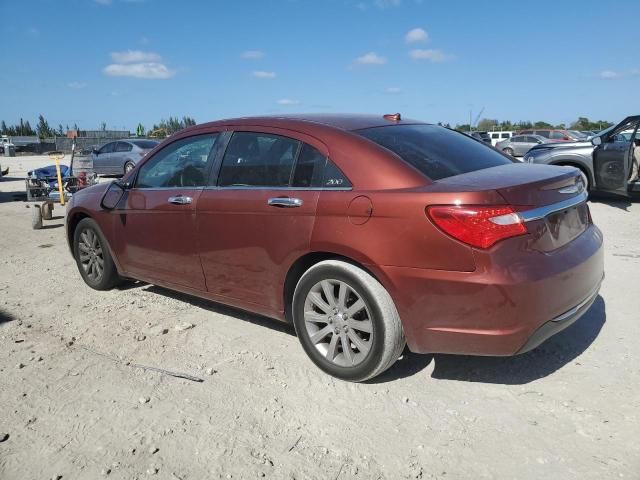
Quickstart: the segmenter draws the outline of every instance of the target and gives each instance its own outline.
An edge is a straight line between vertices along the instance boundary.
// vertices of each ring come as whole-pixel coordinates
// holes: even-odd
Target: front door
[[[93,154],[93,166],[95,174],[110,174],[110,169],[111,156],[113,153],[115,148],[116,142],[111,142],[102,146],[98,151]]]
[[[207,182],[212,149],[219,135],[214,133],[191,136],[174,141],[157,152],[141,165],[132,189],[128,191],[124,209],[112,211],[118,217],[114,233],[116,254],[127,274],[153,283],[170,284],[205,291],[206,287],[198,252],[196,233],[196,212],[203,188]]]
[[[219,297],[225,297],[245,305],[262,306],[266,311],[277,312],[283,309],[283,282],[288,268],[295,260],[308,251],[315,220],[316,208],[320,192],[319,186],[326,156],[326,147],[309,138],[295,133],[298,138],[286,136],[289,132],[268,133],[251,131],[233,133],[221,162],[217,182],[203,191],[198,204],[198,234],[202,263],[209,292]],[[315,148],[306,142],[314,142]]]
[[[626,195],[628,191],[628,184],[633,152],[633,142],[640,120],[640,116],[632,116],[627,118],[604,135],[595,138],[600,139],[600,144],[595,147],[593,154],[593,162],[596,186],[597,190],[613,193]]]

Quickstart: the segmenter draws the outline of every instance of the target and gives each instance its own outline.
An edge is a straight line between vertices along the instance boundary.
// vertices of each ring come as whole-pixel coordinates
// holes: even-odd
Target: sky
[[[392,113],[430,122],[468,123],[470,115],[503,120],[540,120],[569,123],[580,116],[617,122],[625,116],[640,113],[640,102],[633,93],[640,85],[640,59],[637,54],[639,18],[631,0],[499,1],[381,0],[0,0],[0,37],[2,57],[0,68],[0,119],[12,124],[25,117],[34,125],[41,112],[52,126],[77,124],[83,129],[93,129],[105,122],[109,128],[134,130],[139,121],[147,128],[169,115],[194,117],[198,123],[237,116],[307,112]]]

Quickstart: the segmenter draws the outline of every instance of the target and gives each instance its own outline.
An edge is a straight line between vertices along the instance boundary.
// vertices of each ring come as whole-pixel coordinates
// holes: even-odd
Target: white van
[[[491,140],[492,147],[493,146],[494,146],[499,142],[510,138],[514,135],[514,131],[491,131],[487,132]]]

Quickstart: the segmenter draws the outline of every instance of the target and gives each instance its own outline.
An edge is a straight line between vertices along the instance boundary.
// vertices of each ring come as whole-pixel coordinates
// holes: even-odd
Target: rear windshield
[[[140,148],[145,149],[153,149],[158,143],[157,141],[149,140],[134,140],[129,142],[132,143]]]
[[[486,168],[513,163],[512,161],[487,145],[477,141],[463,134],[441,127],[433,125],[395,125],[363,129],[355,132],[384,147],[401,157],[405,161],[433,180],[437,180]]]

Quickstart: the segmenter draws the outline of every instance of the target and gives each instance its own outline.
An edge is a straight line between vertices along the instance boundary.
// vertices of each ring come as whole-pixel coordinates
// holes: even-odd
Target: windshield
[[[388,149],[431,179],[436,180],[491,167],[514,163],[510,159],[482,142],[473,139],[466,135],[441,127],[433,125],[421,124],[417,125],[397,125],[371,128],[360,130],[354,132]]]

